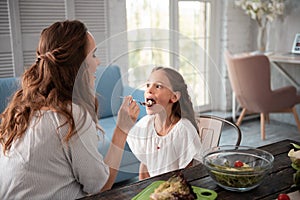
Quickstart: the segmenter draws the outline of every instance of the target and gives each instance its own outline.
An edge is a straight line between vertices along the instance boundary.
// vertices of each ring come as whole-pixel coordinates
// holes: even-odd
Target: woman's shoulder
[[[91,118],[91,116],[87,110],[82,106],[74,103],[72,103],[72,113],[74,118],[79,118],[79,119],[83,117],[86,118],[86,117]]]
[[[80,105],[73,103],[69,104],[67,104],[67,108],[68,112],[73,112],[71,113],[76,114],[79,115],[77,114],[82,113],[83,109]],[[43,112],[60,113],[59,111],[61,111],[60,109],[49,107],[44,106],[40,108],[40,111]]]
[[[72,112],[75,113],[79,112],[79,113],[83,111],[83,107],[77,104],[73,103],[72,104]]]

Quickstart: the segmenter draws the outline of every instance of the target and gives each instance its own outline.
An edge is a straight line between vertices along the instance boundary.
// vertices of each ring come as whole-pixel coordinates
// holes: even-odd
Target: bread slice
[[[155,189],[154,193],[151,194],[150,197],[151,200],[192,200],[197,199],[196,195],[193,191],[191,186],[185,179],[182,173],[181,172],[177,174],[176,174],[171,177],[165,182],[159,185],[159,187]]]

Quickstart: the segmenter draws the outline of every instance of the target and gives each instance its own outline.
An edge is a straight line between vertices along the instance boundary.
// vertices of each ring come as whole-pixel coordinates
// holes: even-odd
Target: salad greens
[[[255,169],[244,163],[244,167],[232,167],[227,163],[223,166],[210,163],[209,165],[215,169],[215,170],[211,169],[210,172],[212,176],[218,183],[227,187],[240,188],[245,188],[253,186],[260,182],[263,178],[263,171],[259,169],[255,168]]]

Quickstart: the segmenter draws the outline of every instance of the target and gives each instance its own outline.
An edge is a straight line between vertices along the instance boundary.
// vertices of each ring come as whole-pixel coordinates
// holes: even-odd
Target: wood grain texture
[[[294,171],[290,166],[291,162],[287,154],[292,147],[290,143],[292,142],[300,144],[300,143],[292,140],[283,140],[272,144],[268,144],[259,148],[268,151],[274,155],[274,164],[272,169],[269,175],[265,179],[263,183],[258,187],[250,191],[242,193],[228,191],[216,185],[213,181],[208,175],[203,165],[202,164],[183,170],[183,173],[188,182],[192,185],[204,188],[215,190],[218,194],[217,199],[226,200],[239,199],[248,200],[259,199],[268,200],[275,199],[281,193],[286,193],[290,191],[290,187],[293,183],[293,179],[292,179]],[[125,186],[113,189],[102,193],[87,197],[82,199],[89,200],[93,200],[108,199],[112,200],[117,199],[123,199],[121,200],[131,199],[154,181],[159,180],[166,180],[174,174],[174,172],[170,172],[159,176],[154,177],[141,181],[136,182]]]

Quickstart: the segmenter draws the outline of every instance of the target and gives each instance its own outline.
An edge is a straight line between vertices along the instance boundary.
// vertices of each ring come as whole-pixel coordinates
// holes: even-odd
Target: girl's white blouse
[[[170,131],[167,135],[163,136],[159,136],[156,131],[154,127],[154,123],[155,115],[146,115],[131,129],[127,138],[127,141],[132,151],[135,155],[142,163],[146,165],[150,176],[155,176],[167,172],[179,169],[184,168],[191,162],[194,160],[201,161],[201,151],[200,153],[201,145],[200,140],[197,132],[195,128],[189,120],[185,118],[180,119]]]

